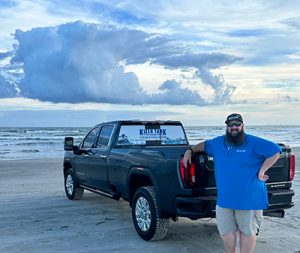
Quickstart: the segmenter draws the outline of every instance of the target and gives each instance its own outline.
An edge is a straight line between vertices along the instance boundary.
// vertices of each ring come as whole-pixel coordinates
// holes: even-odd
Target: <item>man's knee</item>
[[[235,240],[236,238],[236,232],[234,231],[232,232],[230,232],[223,235],[221,234],[222,239],[226,239],[231,240],[229,239]]]
[[[256,235],[247,235],[243,234],[240,230],[240,238],[241,244],[244,243],[251,243],[256,242]]]

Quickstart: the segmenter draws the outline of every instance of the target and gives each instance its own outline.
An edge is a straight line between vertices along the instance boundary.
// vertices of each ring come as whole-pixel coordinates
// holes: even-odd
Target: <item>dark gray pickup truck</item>
[[[187,217],[191,219],[197,219],[207,217],[215,217],[216,192],[213,159],[204,153],[196,153],[193,157],[193,163],[187,169],[183,165],[182,159],[186,150],[190,147],[182,124],[177,121],[114,121],[100,124],[94,127],[86,136],[78,146],[74,145],[73,137],[66,137],[64,145],[65,153],[63,168],[65,191],[68,198],[73,200],[82,198],[85,189],[118,200],[122,198],[128,201],[132,209],[132,218],[137,233],[145,240],[158,240],[164,238],[167,233],[170,218],[176,221],[178,217]],[[295,192],[291,189],[295,171],[295,157],[290,148],[281,144],[282,150],[280,158],[268,172],[269,178],[267,185],[269,201],[269,208],[263,211],[265,215],[280,217],[284,217],[284,210],[293,206],[292,198]]]

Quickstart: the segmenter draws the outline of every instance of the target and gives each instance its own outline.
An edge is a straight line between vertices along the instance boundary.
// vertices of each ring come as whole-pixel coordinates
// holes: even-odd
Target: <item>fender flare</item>
[[[153,173],[149,167],[141,166],[134,166],[129,170],[126,181],[127,190],[129,198],[130,205],[131,205],[131,201],[134,194],[130,194],[130,181],[132,177],[132,176],[137,175],[145,176],[149,178],[154,188],[156,195],[156,199],[157,197],[159,211],[161,211],[160,204],[160,199],[159,188],[154,176]]]

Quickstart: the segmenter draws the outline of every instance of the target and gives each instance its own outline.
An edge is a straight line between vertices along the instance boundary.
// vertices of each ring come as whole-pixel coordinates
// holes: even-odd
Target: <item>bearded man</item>
[[[266,184],[268,177],[265,173],[277,160],[280,156],[281,148],[276,144],[268,140],[252,135],[245,133],[243,119],[240,114],[234,113],[228,116],[226,120],[226,134],[210,140],[203,141],[186,151],[184,157],[183,162],[186,167],[191,161],[191,156],[196,152],[204,151],[214,158],[214,165],[217,190],[217,197],[216,214],[218,229],[224,244],[225,249],[230,253],[237,253],[237,237],[239,237],[239,247],[241,253],[253,253],[256,243],[256,238],[262,219],[263,209],[268,208],[268,200]]]

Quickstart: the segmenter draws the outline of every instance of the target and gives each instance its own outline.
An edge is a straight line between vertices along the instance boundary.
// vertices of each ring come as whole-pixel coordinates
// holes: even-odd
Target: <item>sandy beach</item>
[[[163,241],[145,242],[138,236],[134,229],[131,218],[131,210],[128,203],[122,200],[118,201],[112,200],[93,193],[85,192],[83,199],[79,201],[69,201],[65,195],[63,186],[62,159],[38,159],[34,160],[0,161],[0,252],[6,253],[29,252],[134,252],[151,252],[160,253],[181,252],[218,253],[225,252],[217,230],[215,219],[192,221],[188,219],[180,218],[178,222],[171,222],[167,236]],[[297,157],[296,168],[297,172],[293,185],[296,194],[294,198],[295,206],[287,211],[284,219],[265,217],[258,239],[256,253],[270,252],[299,253],[300,249],[300,156],[300,148],[292,148]]]

